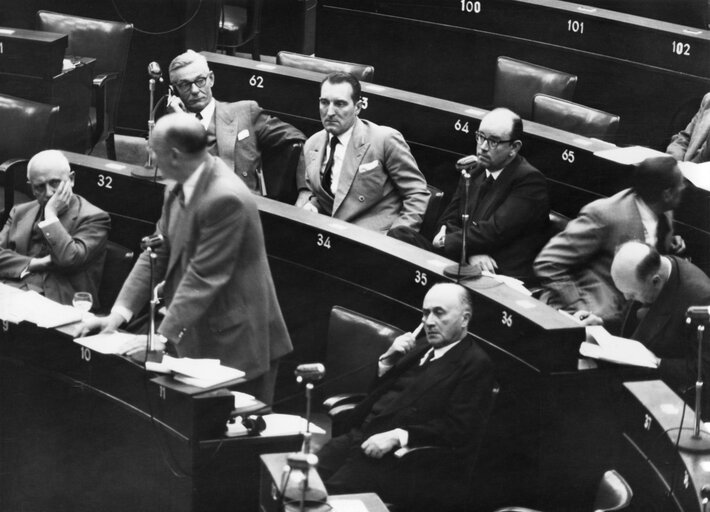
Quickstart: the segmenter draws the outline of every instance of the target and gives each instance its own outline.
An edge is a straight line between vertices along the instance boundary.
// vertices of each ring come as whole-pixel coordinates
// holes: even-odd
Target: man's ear
[[[520,150],[522,146],[522,141],[518,140],[516,140],[511,143],[511,150],[510,155],[511,157],[517,155]]]

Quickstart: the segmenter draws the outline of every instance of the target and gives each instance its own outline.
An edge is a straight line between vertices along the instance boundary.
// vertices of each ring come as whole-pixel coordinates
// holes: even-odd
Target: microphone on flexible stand
[[[155,91],[156,81],[163,83],[162,70],[158,62],[153,61],[148,64],[147,69],[149,77],[149,107],[148,130],[148,137],[146,146],[147,159],[143,170],[133,169],[131,175],[138,178],[151,179],[155,182],[160,176],[159,171],[152,160],[152,157],[149,146],[155,124],[155,112],[160,105],[167,97],[167,95],[162,95],[156,104],[155,99]]]
[[[466,250],[467,228],[469,218],[468,207],[470,180],[471,176],[470,171],[478,166],[479,162],[477,155],[470,155],[459,159],[456,163],[456,168],[461,174],[464,179],[465,188],[464,199],[464,206],[462,216],[462,246],[459,264],[447,266],[444,270],[444,275],[451,277],[456,277],[457,283],[464,279],[470,279],[482,276],[480,268],[469,265],[466,260]]]
[[[141,250],[145,251],[147,249],[154,249],[159,247],[163,245],[164,240],[164,236],[161,234],[155,234],[149,236],[143,237],[140,242],[140,246]]]

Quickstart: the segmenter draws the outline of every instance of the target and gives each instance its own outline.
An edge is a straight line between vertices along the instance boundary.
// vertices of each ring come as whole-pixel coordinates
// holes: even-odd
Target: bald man
[[[239,388],[266,403],[272,402],[278,359],[293,350],[279,306],[267,259],[259,214],[254,197],[246,186],[223,161],[208,154],[206,129],[194,117],[181,112],[162,117],[156,124],[151,141],[151,148],[156,162],[166,178],[176,182],[166,188],[162,213],[155,232],[166,239],[156,250],[155,283],[164,280],[163,290],[166,314],[158,329],[158,349],[164,348],[180,357],[219,359],[222,364],[245,371],[248,382]],[[105,330],[114,330],[144,308],[151,292],[149,256],[145,251],[138,260],[122,289],[109,316],[99,321],[99,326]]]
[[[660,255],[656,248],[634,240],[620,246],[611,264],[611,276],[615,285],[627,300],[633,301],[627,312],[622,335],[641,342],[657,356],[661,378],[677,390],[683,390],[694,383],[697,373],[697,347],[693,333],[689,333],[685,321],[687,308],[694,305],[710,305],[710,280],[703,271],[686,260],[674,256]],[[706,338],[703,357],[706,373],[710,368],[710,349]]]
[[[74,175],[66,158],[60,151],[46,150],[35,155],[28,163],[27,176],[35,201],[14,206],[0,235],[0,279],[3,283],[22,289],[35,291],[63,304],[71,304],[74,293],[79,291],[90,292],[94,300],[94,307],[98,306],[98,291],[104,264],[106,244],[110,227],[109,215],[73,192]]]
[[[432,511],[438,508],[443,497],[432,496],[427,486],[412,490],[410,470],[420,471],[425,480],[429,468],[415,468],[393,455],[398,448],[431,445],[460,450],[461,461],[480,443],[489,409],[494,379],[493,365],[486,354],[466,331],[473,312],[468,291],[458,284],[442,283],[433,286],[426,294],[422,308],[422,319],[425,335],[417,340],[410,331],[398,337],[379,359],[378,378],[371,393],[356,407],[348,418],[351,428],[348,433],[334,438],[319,451],[319,471],[330,493],[376,492],[384,500],[404,510],[413,510],[414,504]]]
[[[519,154],[522,147],[523,123],[518,115],[507,109],[500,108],[492,111],[483,118],[476,134],[478,164],[472,169],[468,194],[469,223],[462,229],[466,189],[463,177],[451,201],[439,220],[438,234],[431,241],[408,228],[394,228],[389,235],[430,251],[438,252],[455,261],[460,261],[463,235],[466,235],[467,262],[481,270],[527,279],[533,277],[532,262],[546,240],[549,217],[549,201],[546,177]]]

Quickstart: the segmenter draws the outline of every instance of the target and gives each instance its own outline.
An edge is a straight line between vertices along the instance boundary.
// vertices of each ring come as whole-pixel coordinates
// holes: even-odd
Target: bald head
[[[611,275],[615,285],[624,295],[627,299],[637,301],[646,304],[652,304],[655,300],[668,279],[670,264],[666,258],[661,257],[656,249],[642,242],[634,241],[620,245],[612,262]]]
[[[184,113],[175,113],[164,116],[158,120],[154,128],[151,139],[151,149],[158,166],[167,178],[174,179],[180,182],[184,182],[206,156],[207,152],[207,134],[203,126],[194,116]]]
[[[57,150],[45,150],[34,155],[30,160],[27,167],[27,177],[32,189],[33,194],[43,207],[62,182],[73,180],[70,165],[64,154]]]
[[[422,314],[427,340],[433,347],[442,347],[454,342],[458,341],[464,337],[472,314],[472,307],[470,297],[467,290],[462,286],[452,283],[440,283],[433,286],[427,293],[423,301]]]
[[[484,116],[476,133],[477,144],[476,153],[481,164],[490,171],[500,170],[510,163],[517,155],[522,145],[521,139],[523,134],[522,121],[518,115],[506,108],[496,108]]]

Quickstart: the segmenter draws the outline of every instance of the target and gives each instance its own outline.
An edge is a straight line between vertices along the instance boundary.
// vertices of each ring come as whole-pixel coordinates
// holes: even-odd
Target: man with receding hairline
[[[379,359],[378,376],[371,392],[348,416],[349,432],[332,439],[319,452],[319,471],[330,493],[376,492],[382,499],[404,510],[435,500],[427,488],[412,489],[410,478],[429,469],[415,468],[393,455],[401,447],[438,446],[460,450],[462,460],[480,443],[489,410],[494,380],[493,366],[487,355],[466,331],[473,312],[468,290],[458,284],[438,283],[426,293],[422,308],[422,320],[425,336],[417,340],[410,331],[398,337]],[[436,510],[433,503],[429,510]]]
[[[95,308],[98,304],[98,289],[103,269],[106,244],[110,227],[109,215],[73,192],[74,174],[66,157],[58,150],[46,150],[35,155],[28,163],[27,176],[35,201],[15,206],[10,213],[8,220],[0,234],[0,282],[23,289],[35,291],[63,304],[71,304],[74,293],[81,291],[92,293]]]
[[[640,241],[631,241],[619,246],[611,265],[611,276],[615,285],[628,301],[632,301],[632,307],[628,308],[622,331],[623,335],[641,342],[657,356],[661,378],[675,389],[681,391],[693,383],[697,375],[697,345],[693,336],[686,328],[686,314],[688,307],[695,305],[710,306],[710,280],[702,270],[686,260],[673,256],[659,254],[656,248]],[[704,372],[710,371],[710,348],[707,335],[703,352]]]
[[[155,231],[166,239],[156,250],[155,283],[164,280],[163,293],[167,311],[158,329],[158,346],[182,357],[219,359],[222,364],[245,371],[247,382],[237,389],[252,394],[267,404],[271,403],[279,358],[291,351],[292,347],[277,299],[267,259],[259,213],[253,196],[244,183],[220,159],[208,154],[207,135],[202,125],[192,116],[181,112],[162,117],[156,124],[151,140],[151,150],[165,177],[177,183],[166,188],[162,213]],[[122,289],[109,316],[87,327],[99,326],[106,331],[116,329],[144,307],[151,293],[149,254],[145,251],[138,260]]]

